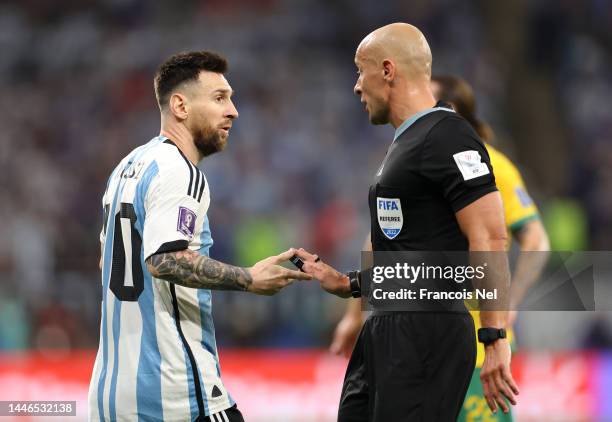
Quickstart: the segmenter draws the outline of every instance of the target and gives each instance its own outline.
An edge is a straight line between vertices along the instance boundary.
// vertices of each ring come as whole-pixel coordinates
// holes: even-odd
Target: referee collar
[[[396,129],[393,141],[397,140],[405,131],[419,119],[424,116],[430,113],[441,110],[447,111],[454,112],[450,105],[441,101],[438,101],[435,106],[436,107],[426,109],[422,111],[418,112],[414,114],[408,118]]]

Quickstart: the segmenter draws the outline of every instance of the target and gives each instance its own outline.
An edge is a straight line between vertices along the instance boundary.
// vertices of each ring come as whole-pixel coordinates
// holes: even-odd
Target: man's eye
[[[216,96],[216,101],[219,102],[220,102],[224,99],[223,98],[222,96],[218,96],[217,98]]]

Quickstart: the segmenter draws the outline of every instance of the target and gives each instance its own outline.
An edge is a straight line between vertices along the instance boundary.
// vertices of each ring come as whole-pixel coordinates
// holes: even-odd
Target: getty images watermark
[[[412,251],[408,252],[363,252],[361,270],[362,303],[365,310],[394,311],[462,311],[466,309],[572,311],[612,310],[612,251],[587,252],[583,251],[543,252],[502,252]]]
[[[467,281],[477,280],[481,282],[486,276],[487,262],[477,266],[463,265],[452,266],[426,265],[423,261],[418,265],[412,265],[406,262],[402,263],[397,262],[394,266],[372,266],[371,281],[377,286],[387,280],[402,280],[412,285],[418,281],[441,280],[462,284]],[[424,286],[416,290],[407,288],[393,289],[389,291],[380,286],[372,287],[372,297],[377,300],[464,300],[483,299],[494,300],[498,298],[498,289],[494,287],[490,289],[482,288],[455,290],[451,289],[441,290],[429,288],[423,282]]]

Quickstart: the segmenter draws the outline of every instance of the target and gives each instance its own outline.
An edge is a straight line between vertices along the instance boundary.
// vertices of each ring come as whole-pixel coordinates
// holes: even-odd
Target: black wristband
[[[361,287],[360,272],[358,271],[351,271],[346,274],[348,276],[350,285],[351,295],[353,298],[357,298],[361,297]]]
[[[502,328],[501,329],[495,328],[480,328],[478,331],[478,341],[484,344],[484,345],[488,345],[492,343],[501,338],[507,338],[506,330]]]

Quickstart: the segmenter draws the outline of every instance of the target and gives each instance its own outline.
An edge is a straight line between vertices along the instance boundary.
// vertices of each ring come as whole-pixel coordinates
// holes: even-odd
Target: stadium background
[[[310,248],[344,271],[357,266],[360,246],[367,232],[367,186],[392,137],[392,127],[371,127],[352,89],[356,76],[352,60],[357,43],[374,28],[395,21],[409,21],[424,30],[434,54],[434,73],[454,73],[464,76],[475,87],[481,116],[495,128],[499,147],[518,163],[543,216],[555,250],[609,250],[612,242],[612,31],[612,3],[606,0],[427,1],[421,0],[388,2],[247,0],[156,2],[141,0],[6,0],[0,3],[0,222],[0,399],[78,400],[79,419],[85,414],[85,395],[99,329],[98,233],[101,225],[100,199],[109,171],[128,151],[156,135],[160,124],[152,87],[152,74],[161,60],[173,52],[192,49],[215,49],[228,57],[239,115],[226,150],[201,163],[211,186],[210,222],[215,243],[210,254],[218,260],[245,265],[290,246]],[[294,285],[272,298],[240,294],[214,293],[214,313],[224,378],[249,420],[316,421],[333,420],[346,361],[325,352],[345,302],[321,292],[315,284]],[[513,364],[522,389],[517,414],[520,420],[612,420],[612,319],[609,313],[533,312],[519,316],[516,333],[522,349]]]

